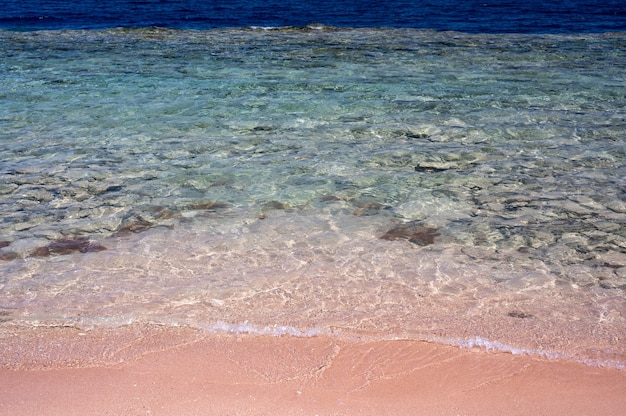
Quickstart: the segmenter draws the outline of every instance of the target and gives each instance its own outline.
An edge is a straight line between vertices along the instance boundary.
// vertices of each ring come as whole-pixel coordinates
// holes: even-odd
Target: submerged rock
[[[425,160],[419,161],[415,167],[415,171],[420,172],[441,172],[451,170],[463,170],[484,160],[486,156],[481,152],[463,152],[461,153],[454,153],[439,155],[429,155]]]
[[[359,216],[369,216],[378,214],[381,210],[385,210],[393,208],[391,206],[385,205],[373,199],[374,198],[363,197],[348,201],[355,207],[352,215]]]
[[[448,165],[428,163],[421,163],[415,167],[415,172],[421,172],[430,173],[443,172],[452,169],[457,169],[457,165]]]
[[[420,246],[424,246],[432,244],[435,242],[435,238],[441,235],[437,228],[425,226],[420,222],[409,222],[411,223],[401,224],[396,226],[386,232],[380,239],[391,241],[399,239],[405,239],[412,243]]]
[[[135,216],[124,221],[115,234],[115,235],[120,236],[128,235],[134,233],[138,233],[146,231],[152,227],[153,223],[146,220],[139,216]]]
[[[10,311],[6,310],[0,310],[0,323],[5,322],[12,320],[11,316],[12,314]]]
[[[342,199],[334,195],[327,195],[320,197],[319,201],[322,202],[332,202],[341,201]]]
[[[613,272],[613,273],[605,277],[600,277],[598,280],[598,285],[604,289],[626,289],[626,267],[616,267]]]
[[[0,260],[3,261],[9,261],[17,259],[19,257],[17,253],[11,252],[3,252],[5,253],[0,253]]]
[[[210,202],[205,202],[192,204],[188,206],[188,209],[193,210],[212,210],[228,208],[230,206],[226,203],[222,203],[213,201],[208,201]]]
[[[30,257],[46,257],[52,255],[66,255],[78,252],[84,253],[95,252],[106,250],[106,248],[98,243],[92,241],[85,237],[64,239],[55,241],[46,246],[40,247],[31,252]]]
[[[180,214],[176,211],[164,206],[154,206],[149,209],[150,214],[156,219],[165,220],[180,217]]]
[[[291,208],[291,207],[288,203],[284,203],[277,201],[274,200],[267,202],[262,205],[262,210],[266,211],[267,210],[286,210]]]
[[[512,311],[510,311],[507,315],[510,317],[521,319],[525,319],[532,318],[535,316],[533,315],[522,311],[514,310]]]
[[[290,204],[272,200],[261,205],[261,208],[258,217],[260,219],[266,219],[268,211],[284,210],[288,210],[292,208]]]

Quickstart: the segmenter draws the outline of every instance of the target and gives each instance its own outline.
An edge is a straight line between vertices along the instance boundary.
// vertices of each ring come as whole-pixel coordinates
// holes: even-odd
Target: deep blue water
[[[473,33],[582,33],[626,31],[626,2],[622,0],[605,0],[601,2],[590,0],[527,0],[523,1],[469,0],[320,0],[310,1],[250,0],[213,1],[207,0],[83,0],[79,1],[39,0],[0,0],[0,28],[16,30],[63,29],[98,29],[116,27],[147,27],[154,26],[181,29],[208,29],[217,27],[280,26],[304,26],[314,23],[342,27],[406,27],[422,29],[449,30]]]

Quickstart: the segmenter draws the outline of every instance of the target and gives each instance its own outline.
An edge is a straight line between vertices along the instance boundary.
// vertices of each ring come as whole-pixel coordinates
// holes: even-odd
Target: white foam
[[[493,352],[499,352],[510,353],[514,355],[525,355],[545,358],[549,360],[564,360],[578,362],[589,366],[611,368],[622,370],[626,370],[626,363],[617,360],[585,358],[569,354],[541,349],[517,347],[505,344],[501,342],[480,337],[474,337],[468,339],[452,341],[450,340],[436,340],[434,341],[463,348],[478,348]]]
[[[626,370],[626,363],[617,360],[585,358],[570,354],[542,349],[518,347],[481,337],[474,337],[466,339],[431,338],[427,337],[422,340],[463,348],[478,348],[489,352],[502,353],[509,353],[515,355],[524,355],[543,358],[550,360],[563,360],[576,362],[594,367],[612,368],[620,370]],[[305,338],[320,336],[338,336],[334,332],[321,328],[314,328],[303,330],[294,327],[281,325],[271,325],[263,326],[251,324],[247,321],[237,324],[220,321],[214,324],[198,325],[197,328],[211,333],[224,332],[234,334],[245,334],[278,336],[289,336]],[[354,339],[365,339],[360,336]]]
[[[198,328],[211,333],[224,332],[235,334],[249,334],[260,335],[283,336],[303,337],[304,338],[313,337],[327,334],[327,332],[319,328],[313,328],[306,330],[301,330],[295,327],[279,325],[262,326],[251,324],[246,321],[239,324],[234,324],[221,321],[216,323],[205,325],[199,325]]]
[[[503,352],[510,353],[514,355],[527,355],[538,356],[554,360],[566,357],[562,354],[540,349],[522,348],[509,345],[496,341],[480,337],[471,338],[454,342],[451,344],[464,348],[478,348],[493,352]]]

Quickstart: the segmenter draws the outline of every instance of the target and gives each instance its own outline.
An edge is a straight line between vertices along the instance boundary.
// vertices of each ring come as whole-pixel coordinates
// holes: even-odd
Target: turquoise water
[[[7,335],[34,326],[116,327],[146,323],[221,330],[432,339],[464,345],[478,339],[508,348],[624,367],[626,325],[626,165],[626,39],[623,34],[585,35],[475,35],[407,29],[340,29],[318,26],[301,29],[136,30],[0,32],[0,276],[2,332]]]

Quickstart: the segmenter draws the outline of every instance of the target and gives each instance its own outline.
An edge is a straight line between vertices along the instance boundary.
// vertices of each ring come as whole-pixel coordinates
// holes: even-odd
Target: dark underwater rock
[[[134,233],[138,233],[146,231],[152,227],[153,223],[144,219],[139,216],[135,216],[124,221],[115,234],[117,236],[121,236],[128,235]]]
[[[286,210],[291,208],[291,207],[288,203],[284,203],[277,201],[272,200],[272,201],[267,202],[262,205],[262,210],[266,211],[269,210]]]
[[[436,227],[429,227],[420,222],[412,222],[398,225],[387,231],[380,239],[391,241],[401,239],[405,239],[412,243],[420,246],[424,246],[432,244],[435,242],[435,238],[441,235]]]
[[[228,208],[229,204],[212,201],[208,201],[210,202],[206,202],[191,204],[187,207],[190,210],[212,210]]]
[[[338,197],[334,195],[324,195],[326,196],[322,196],[319,200],[321,202],[333,202],[340,201],[342,200]]]
[[[510,317],[521,319],[525,319],[534,317],[533,315],[525,312],[514,310],[516,311],[510,311],[507,315]]]
[[[432,173],[443,172],[448,170],[452,168],[448,167],[440,167],[429,165],[419,165],[415,167],[415,172]]]
[[[6,310],[0,310],[0,323],[5,322],[11,321],[12,320],[11,316],[12,314],[10,311]]]
[[[17,259],[19,257],[17,253],[11,252],[6,252],[4,253],[0,253],[0,260],[5,261],[9,261]]]
[[[66,255],[78,252],[82,253],[97,252],[105,250],[107,248],[97,243],[92,241],[85,237],[78,237],[74,238],[63,239],[51,242],[49,245],[37,248],[29,255],[32,257],[46,257],[52,255]]]
[[[180,213],[175,210],[169,208],[165,206],[153,206],[149,208],[150,214],[156,219],[165,220],[179,217]]]
[[[372,198],[365,197],[354,199],[349,201],[355,208],[352,215],[359,216],[369,216],[378,214],[380,211],[385,210],[391,209],[392,207],[381,203]]]

